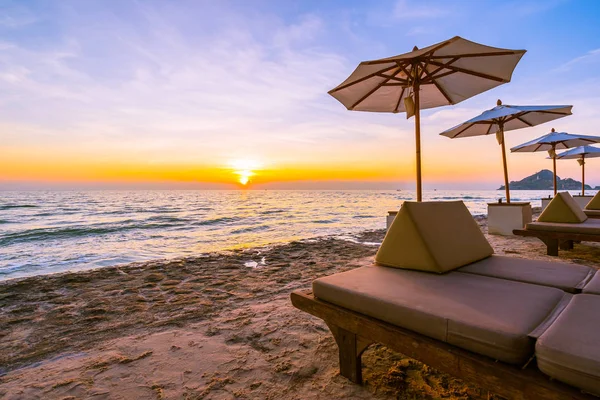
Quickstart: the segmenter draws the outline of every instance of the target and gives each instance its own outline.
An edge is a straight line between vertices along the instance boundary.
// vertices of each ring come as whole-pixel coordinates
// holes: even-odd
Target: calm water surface
[[[401,201],[414,199],[414,193],[410,191],[370,191],[65,191],[42,191],[0,192],[0,280],[18,277],[72,270],[79,270],[152,259],[194,255],[206,252],[292,241],[326,235],[336,235],[350,239],[352,234],[368,229],[384,228],[386,211],[400,208]],[[503,193],[498,191],[425,191],[424,200],[447,200],[462,199],[473,214],[486,214],[486,202],[496,201]],[[547,197],[550,191],[513,191],[513,201],[532,201],[532,206],[539,206],[541,196]]]

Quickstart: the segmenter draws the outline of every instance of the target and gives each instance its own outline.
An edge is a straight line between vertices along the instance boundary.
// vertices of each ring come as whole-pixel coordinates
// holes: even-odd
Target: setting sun
[[[254,170],[258,169],[260,165],[259,163],[253,160],[235,160],[230,163],[234,174],[238,176],[237,180],[241,185],[246,186],[250,182],[250,178],[256,174]]]

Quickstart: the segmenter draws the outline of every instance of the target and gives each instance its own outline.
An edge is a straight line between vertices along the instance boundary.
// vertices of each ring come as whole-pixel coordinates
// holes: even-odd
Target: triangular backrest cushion
[[[585,209],[592,210],[600,210],[600,191],[596,193],[596,194],[590,201],[586,206]]]
[[[550,202],[538,218],[538,222],[570,223],[580,223],[585,221],[588,218],[580,207],[568,192],[559,192]]]
[[[375,260],[377,264],[392,267],[442,273],[455,269],[485,258],[493,254],[493,250],[468,210],[462,201],[453,201],[449,202],[404,202],[388,231],[377,253]]]

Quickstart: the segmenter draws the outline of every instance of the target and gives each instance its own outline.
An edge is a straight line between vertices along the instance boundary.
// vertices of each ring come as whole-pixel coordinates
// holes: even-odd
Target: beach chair
[[[600,190],[590,201],[585,207],[583,210],[586,215],[590,218],[600,218]]]
[[[594,369],[600,358],[600,347],[596,344],[566,349],[570,357],[566,365],[558,356],[565,336],[577,343],[579,337],[567,327],[553,328],[566,310],[577,315],[583,307],[587,312],[600,311],[600,296],[579,293],[593,282],[595,276],[591,268],[561,263],[532,261],[497,256],[462,202],[405,202],[393,222],[377,254],[375,262],[355,269],[315,280],[311,289],[295,291],[290,295],[294,306],[324,320],[332,332],[339,349],[340,374],[357,383],[362,382],[361,355],[370,344],[379,343],[437,369],[510,399],[592,399],[592,395],[582,393],[580,389],[600,395],[600,368]],[[583,334],[600,331],[600,320],[590,317]],[[598,305],[585,299],[572,306],[572,300],[580,296],[597,297]],[[533,359],[536,351],[542,352],[544,363],[538,367]],[[588,370],[578,374],[578,367],[583,363]],[[587,356],[592,356],[593,362],[588,363]],[[556,274],[551,278],[547,277],[548,272]],[[575,331],[582,326],[570,326]]]
[[[547,254],[553,256],[557,256],[559,248],[566,250],[572,249],[574,242],[588,241],[593,242],[600,242],[600,219],[596,219],[590,218],[580,209],[575,201],[568,192],[562,192],[557,194],[535,222],[528,223],[524,229],[518,229],[513,231],[514,235],[536,237],[543,241],[547,247]]]

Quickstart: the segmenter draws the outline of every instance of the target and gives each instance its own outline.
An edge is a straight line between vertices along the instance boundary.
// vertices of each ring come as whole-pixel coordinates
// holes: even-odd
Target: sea
[[[415,199],[414,191],[401,190],[362,190],[302,191],[280,190],[182,191],[157,190],[150,191],[0,191],[0,280],[67,271],[76,271],[146,260],[191,256],[203,253],[272,245],[297,240],[308,240],[324,236],[334,236],[346,240],[355,240],[360,231],[385,228],[387,211],[399,209],[403,201]],[[473,215],[487,214],[487,203],[496,201],[503,196],[503,191],[431,190],[424,192],[424,200],[463,200]],[[552,191],[512,191],[512,201],[531,201],[532,206],[541,206],[541,197],[548,197]]]

